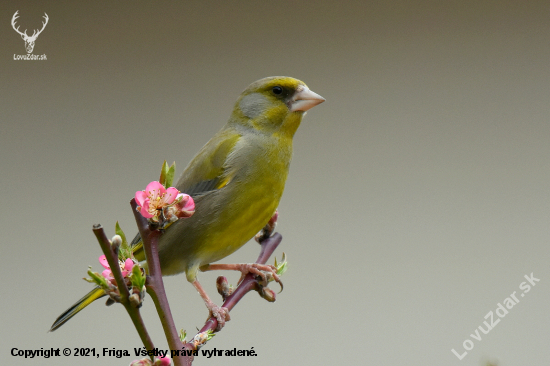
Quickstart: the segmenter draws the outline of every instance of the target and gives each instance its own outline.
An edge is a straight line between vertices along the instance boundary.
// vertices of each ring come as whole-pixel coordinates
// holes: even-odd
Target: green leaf
[[[94,282],[105,290],[109,290],[109,286],[107,280],[100,274],[96,272],[92,272],[91,268],[90,266],[87,272],[89,276],[90,274],[91,280],[91,281],[88,279],[84,279],[90,282]]]
[[[159,182],[166,187],[167,187],[165,183],[166,181],[166,177],[168,172],[168,168],[166,160],[164,160],[161,170],[160,179],[159,177]]]
[[[216,335],[213,331],[209,329],[206,333],[207,333],[207,339],[206,339],[207,341],[211,339]]]
[[[182,343],[186,343],[186,331],[183,329],[180,330],[180,334],[179,336],[180,340]]]
[[[139,288],[137,289],[142,289],[145,284],[146,278],[143,274],[140,266],[138,265],[134,265],[132,269],[132,273],[130,277],[130,280],[132,284],[132,286]]]
[[[118,258],[124,260],[131,257],[131,249],[129,245],[125,235],[123,231],[120,227],[118,220],[116,223],[115,229],[115,233],[121,237],[122,241],[122,243],[119,250],[119,254]]]
[[[168,188],[172,186],[174,178],[175,172],[175,161],[167,170],[165,180],[165,188]]]
[[[287,262],[283,262],[285,263],[282,263],[280,267],[278,268],[277,273],[280,276],[284,274],[288,268]]]
[[[128,247],[128,243],[125,234],[121,228],[118,221],[116,223],[115,229],[115,233],[121,237],[122,241],[121,247],[123,248],[127,248]]]
[[[286,271],[288,267],[288,263],[286,259],[286,255],[283,251],[282,258],[282,262],[280,263],[278,263],[276,257],[275,260],[275,266],[277,269],[276,273],[280,276],[283,275]]]

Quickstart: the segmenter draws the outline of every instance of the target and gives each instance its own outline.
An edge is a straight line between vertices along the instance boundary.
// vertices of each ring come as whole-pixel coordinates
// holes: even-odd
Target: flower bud
[[[264,240],[270,237],[273,233],[275,229],[278,218],[279,215],[277,209],[275,212],[268,222],[261,231],[257,234],[256,233],[255,239],[257,242],[261,244]]]
[[[219,294],[221,295],[223,300],[225,301],[228,296],[230,296],[233,291],[233,289],[229,284],[227,278],[223,276],[219,276],[216,281],[216,286]]]
[[[135,360],[131,362],[129,366],[150,366],[152,365],[150,360],[149,358],[145,358],[140,360]]]
[[[171,364],[171,360],[170,356],[166,355],[165,357],[157,358],[155,359],[154,366],[170,366]]]
[[[118,252],[118,248],[120,247],[122,243],[122,239],[120,235],[114,235],[112,239],[111,240],[111,245],[115,251],[116,252]]]
[[[135,294],[130,295],[129,300],[132,306],[136,308],[140,307],[141,303],[139,294],[133,293]]]
[[[268,223],[269,226],[275,228],[278,218],[279,215],[277,209],[271,218]]]
[[[209,340],[215,336],[215,334],[210,330],[208,330],[208,331],[196,334],[190,343],[196,348],[198,348],[203,345]]]
[[[194,214],[195,210],[195,205],[194,201],[192,197],[184,193],[179,193],[176,199],[177,203],[173,206],[175,209],[175,216],[179,218],[186,218],[190,217]]]
[[[276,300],[276,296],[275,292],[267,287],[263,287],[261,291],[261,292],[260,296],[269,302],[275,302]]]

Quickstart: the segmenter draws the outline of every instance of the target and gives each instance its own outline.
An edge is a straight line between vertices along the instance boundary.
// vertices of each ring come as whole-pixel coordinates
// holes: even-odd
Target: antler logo
[[[26,33],[27,29],[23,32],[19,31],[19,25],[16,29],[16,20],[19,16],[17,10],[12,19],[11,23],[13,28],[16,32],[20,34],[25,43],[25,46],[27,53],[31,54],[34,48],[35,42],[39,34],[43,31],[47,24],[49,19],[46,13],[44,17],[46,22],[43,22],[43,26],[41,30],[34,30],[33,35],[29,37]]]

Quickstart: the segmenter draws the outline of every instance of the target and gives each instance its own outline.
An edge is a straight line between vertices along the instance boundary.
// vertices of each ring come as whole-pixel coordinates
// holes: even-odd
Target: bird
[[[305,83],[292,77],[274,76],[258,80],[249,85],[238,97],[228,121],[200,150],[188,164],[175,186],[178,190],[191,196],[195,202],[195,214],[189,218],[172,223],[161,236],[158,245],[158,253],[162,275],[167,276],[185,273],[187,279],[197,290],[203,299],[210,313],[215,315],[221,327],[229,317],[227,309],[216,306],[210,299],[198,281],[197,274],[199,270],[230,255],[246,243],[267,224],[276,211],[283,193],[291,162],[293,138],[307,111],[326,100],[311,90]],[[105,295],[101,287],[96,287],[58,317],[49,330],[54,331],[91,303]],[[138,233],[132,244],[135,258],[141,261],[146,260]],[[251,270],[250,265],[236,266],[228,265],[227,269],[238,269],[244,273]],[[218,270],[224,266],[216,264]]]

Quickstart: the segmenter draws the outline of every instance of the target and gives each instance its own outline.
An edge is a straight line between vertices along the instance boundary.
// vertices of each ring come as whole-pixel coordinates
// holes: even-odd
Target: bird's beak
[[[321,96],[312,91],[308,88],[304,86],[303,88],[299,89],[291,99],[290,107],[290,111],[294,112],[295,111],[307,111],[313,107],[325,101],[325,99]]]

